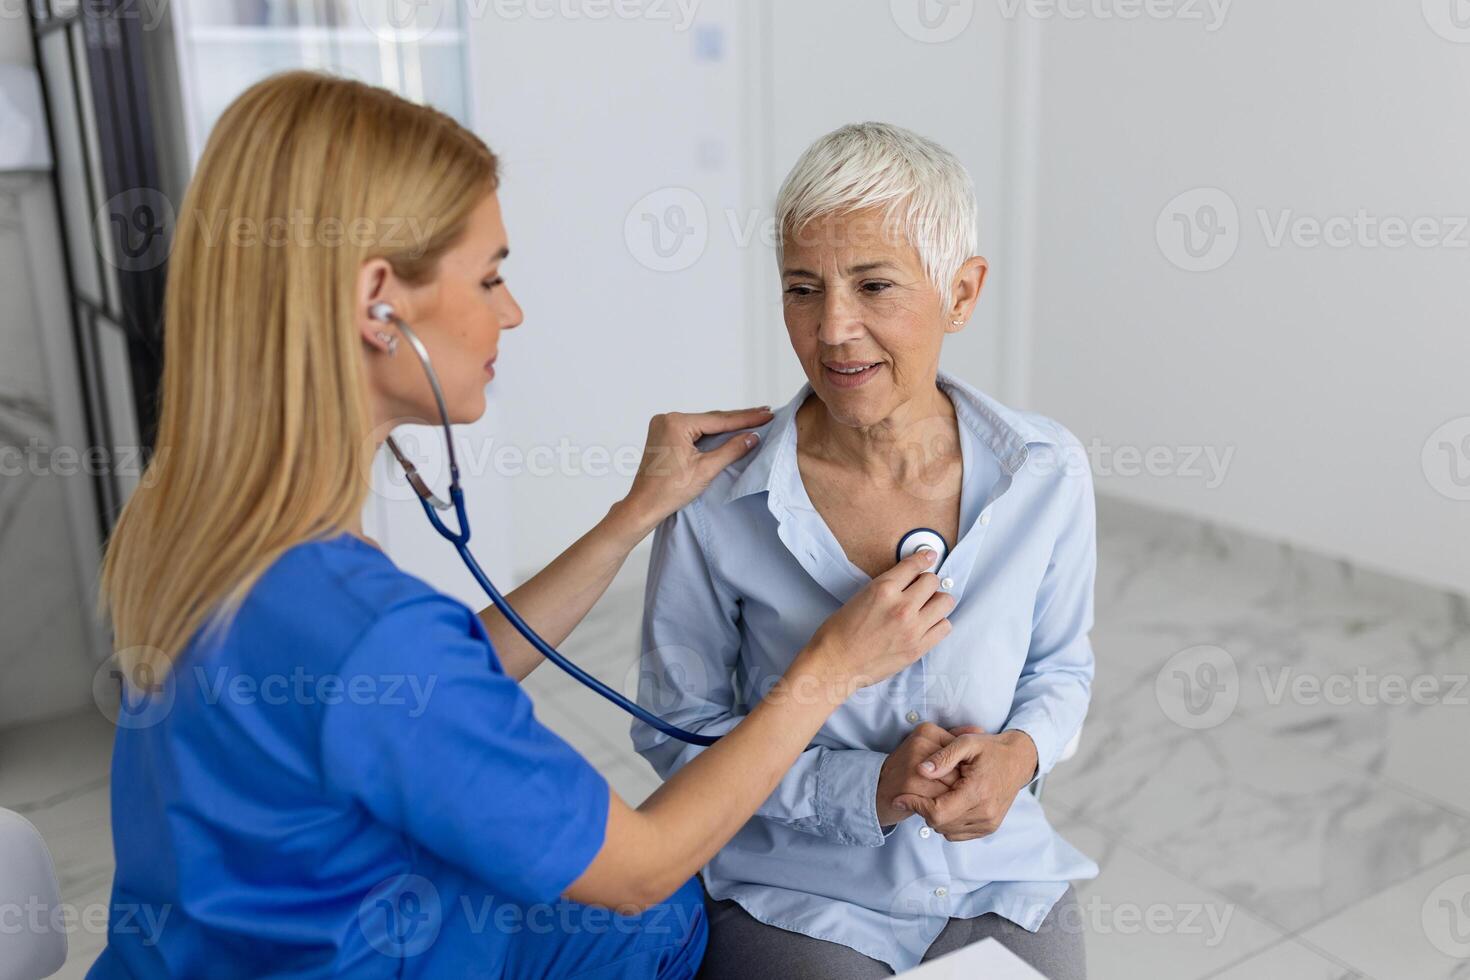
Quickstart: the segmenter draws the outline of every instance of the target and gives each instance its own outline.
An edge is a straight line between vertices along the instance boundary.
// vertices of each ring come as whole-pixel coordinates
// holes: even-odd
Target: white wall
[[[885,120],[911,127],[953,148],[971,169],[979,188],[983,248],[995,263],[992,279],[976,321],[946,349],[945,366],[984,387],[1001,385],[999,331],[1019,263],[1010,260],[1007,214],[1009,47],[1013,27],[984,5],[944,39],[931,42],[906,32],[887,4],[704,0],[689,28],[654,19],[496,18],[494,4],[470,24],[476,127],[504,160],[503,203],[513,251],[507,278],[526,310],[526,325],[503,340],[493,436],[524,449],[570,445],[626,452],[641,448],[648,417],[656,412],[785,403],[804,380],[785,338],[770,230],[776,186],[810,140],[846,122]],[[558,464],[552,475],[508,474],[516,571],[537,568],[598,519],[627,486],[626,476],[583,476]],[[648,222],[676,221],[681,215],[696,232],[664,262],[654,249]],[[645,5],[678,16],[678,4]],[[662,243],[672,249],[675,240],[665,223]]]
[[[1105,448],[1099,490],[1221,521],[1423,581],[1470,593],[1470,489],[1455,480],[1470,477],[1470,402],[1469,233],[1449,219],[1437,234],[1456,236],[1460,247],[1272,247],[1258,212],[1274,227],[1285,212],[1308,217],[1445,218],[1470,215],[1470,44],[1449,41],[1431,29],[1419,3],[1366,0],[1238,0],[1217,32],[1186,21],[1046,20],[1043,33],[1032,403]],[[1195,188],[1221,188],[1238,209],[1238,251],[1215,272],[1183,271],[1180,227],[1170,215],[1158,236],[1155,222],[1171,198]],[[1169,475],[1127,476],[1113,452],[1126,447],[1162,454],[1189,446],[1234,453],[1218,486],[1188,466],[1185,449]],[[1217,239],[1216,261],[1229,254],[1227,236]],[[1453,418],[1459,426],[1430,437]]]
[[[470,24],[476,128],[504,162],[501,196],[512,254],[504,266],[507,282],[525,310],[525,325],[502,338],[489,436],[526,456],[494,467],[493,473],[509,485],[515,569],[521,574],[537,569],[594,524],[626,490],[652,414],[738,407],[748,398],[747,332],[760,327],[747,318],[738,244],[728,233],[723,211],[743,207],[740,116],[741,46],[735,3],[701,3],[697,22],[685,29],[665,20],[497,18],[494,4]],[[697,232],[684,238],[661,230],[672,271],[662,271],[649,223],[684,221]]]

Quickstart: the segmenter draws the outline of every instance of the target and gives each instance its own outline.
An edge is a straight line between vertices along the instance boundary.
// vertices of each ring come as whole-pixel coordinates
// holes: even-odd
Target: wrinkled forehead
[[[829,213],[783,229],[783,270],[807,267],[816,262],[862,258],[871,261],[882,259],[917,261],[917,251],[895,208],[873,207],[864,209]]]

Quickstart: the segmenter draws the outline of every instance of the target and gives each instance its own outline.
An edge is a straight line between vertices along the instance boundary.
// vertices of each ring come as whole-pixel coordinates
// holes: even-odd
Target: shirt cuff
[[[839,842],[856,846],[875,847],[883,845],[888,836],[879,825],[876,810],[876,798],[879,775],[886,756],[880,752],[858,749],[828,749],[823,755],[817,773],[815,808],[821,833]]]
[[[1038,713],[1021,711],[1014,715],[1005,725],[1003,731],[1018,730],[1029,736],[1035,745],[1037,756],[1037,770],[1032,780],[1048,774],[1056,764],[1065,744],[1058,739],[1051,723]]]

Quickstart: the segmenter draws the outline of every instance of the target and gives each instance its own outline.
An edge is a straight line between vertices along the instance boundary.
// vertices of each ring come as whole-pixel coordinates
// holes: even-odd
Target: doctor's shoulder
[[[362,635],[386,618],[427,601],[461,605],[425,582],[399,568],[379,547],[345,533],[296,543],[281,554],[256,581],[233,618],[225,637],[248,647],[266,639],[275,655],[310,659],[317,668],[330,669],[347,658]]]

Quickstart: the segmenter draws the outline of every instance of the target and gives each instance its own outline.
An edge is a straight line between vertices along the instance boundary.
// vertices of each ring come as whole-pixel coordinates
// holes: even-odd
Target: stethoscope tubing
[[[691,732],[663,720],[571,662],[527,624],[494,585],[469,549],[470,530],[445,400],[426,348],[410,327],[385,303],[373,304],[369,314],[375,319],[393,323],[408,341],[427,376],[439,411],[447,449],[450,473],[449,503],[435,496],[391,436],[386,440],[390,450],[404,470],[406,478],[415,491],[428,520],[437,532],[454,546],[466,567],[490,600],[527,642],[544,657],[578,681],[634,717],[667,736],[693,745],[706,746],[715,744],[720,737]],[[436,511],[452,508],[455,512],[459,531],[449,528]]]
[[[495,606],[521,635],[544,657],[575,679],[634,717],[667,736],[693,745],[708,746],[715,744],[720,737],[691,732],[663,720],[571,662],[535,631],[517,612],[498,590],[480,566],[468,546],[469,532],[462,489],[456,485],[451,487],[450,494],[461,532],[456,535],[443,523],[428,500],[420,498],[421,505],[436,530],[454,545],[466,567]]]

